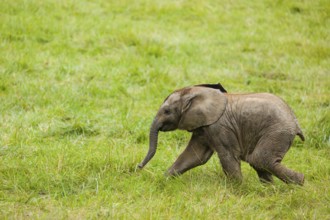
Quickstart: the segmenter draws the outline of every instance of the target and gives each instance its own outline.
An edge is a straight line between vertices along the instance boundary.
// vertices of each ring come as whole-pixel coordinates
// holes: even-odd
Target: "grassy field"
[[[300,219],[330,219],[330,12],[329,0],[300,1],[263,0],[253,1],[234,0],[214,1],[199,1],[143,0],[139,1],[65,0],[1,0],[0,5],[0,219]],[[297,138],[283,161],[288,167],[305,174],[305,186],[287,185],[276,179],[274,185],[261,185],[256,174],[246,163],[242,166],[244,179],[243,184],[235,184],[226,179],[215,155],[206,165],[194,169],[176,179],[166,179],[163,174],[185,147],[190,137],[188,132],[178,131],[160,134],[158,152],[152,161],[142,170],[137,170],[136,166],[144,157],[148,149],[148,135],[149,127],[158,108],[166,96],[174,90],[188,85],[221,82],[229,92],[271,92],[285,99],[294,110],[307,139],[303,143]]]

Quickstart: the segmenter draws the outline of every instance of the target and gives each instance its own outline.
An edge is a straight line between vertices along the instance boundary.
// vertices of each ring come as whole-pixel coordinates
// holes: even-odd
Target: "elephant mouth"
[[[171,124],[166,124],[166,123],[162,125],[159,129],[159,131],[165,132],[168,131],[172,131],[176,129],[176,127],[175,126]]]
[[[171,128],[167,126],[165,126],[161,128],[160,127],[159,131],[163,132],[175,130],[176,129]]]

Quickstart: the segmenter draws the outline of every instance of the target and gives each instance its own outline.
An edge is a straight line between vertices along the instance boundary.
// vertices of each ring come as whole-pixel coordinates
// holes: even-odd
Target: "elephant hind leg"
[[[255,167],[253,167],[256,171],[258,175],[260,182],[265,183],[271,183],[273,182],[273,178],[271,173],[263,169],[259,169]]]
[[[301,185],[305,184],[304,183],[304,175],[300,173],[294,171],[287,168],[283,165],[278,162],[274,164],[271,169],[271,172],[284,182],[287,183],[293,183]]]
[[[268,172],[274,175],[286,183],[293,183],[303,185],[304,181],[304,175],[300,173],[294,171],[288,168],[281,164],[282,159],[289,148],[293,140],[294,136],[287,134],[280,133],[269,136],[260,141],[253,152],[249,157],[248,162],[254,167],[259,170],[263,170]],[[263,176],[266,174],[262,174]]]

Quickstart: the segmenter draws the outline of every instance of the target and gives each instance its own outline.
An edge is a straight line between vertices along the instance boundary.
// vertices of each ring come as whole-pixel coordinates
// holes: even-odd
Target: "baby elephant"
[[[256,171],[261,182],[269,183],[273,181],[272,174],[286,183],[304,184],[304,175],[286,168],[281,162],[285,154],[289,149],[296,134],[304,141],[304,137],[294,114],[288,105],[281,99],[274,95],[266,93],[238,94],[228,94],[221,84],[206,84],[188,87],[175,91],[165,99],[152,123],[150,131],[150,144],[148,153],[143,162],[139,164],[139,168],[143,168],[151,159],[157,150],[158,131],[169,131],[180,129],[192,132],[192,136],[188,145],[167,172],[171,176],[179,175],[192,168],[206,163],[215,151],[218,155],[223,170],[228,177],[241,181],[242,177],[240,164],[241,160],[248,162]]]

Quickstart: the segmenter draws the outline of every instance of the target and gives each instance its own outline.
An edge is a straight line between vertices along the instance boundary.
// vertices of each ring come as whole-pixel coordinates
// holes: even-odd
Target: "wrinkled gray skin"
[[[142,168],[149,162],[156,152],[157,145],[158,131],[171,131],[177,129],[192,131],[192,137],[187,147],[168,170],[168,175],[173,176],[179,175],[197,166],[205,164],[215,151],[220,160],[223,170],[228,177],[241,181],[242,177],[240,164],[241,160],[248,162],[256,171],[261,182],[269,183],[273,181],[272,174],[287,183],[304,184],[304,175],[286,168],[281,162],[297,134],[304,141],[303,134],[293,113],[287,104],[275,95],[265,93],[253,94],[231,94],[223,93],[218,89],[199,86],[192,86],[175,91],[166,99],[160,108],[152,124],[150,131],[150,142],[149,151],[146,157],[138,167]]]

